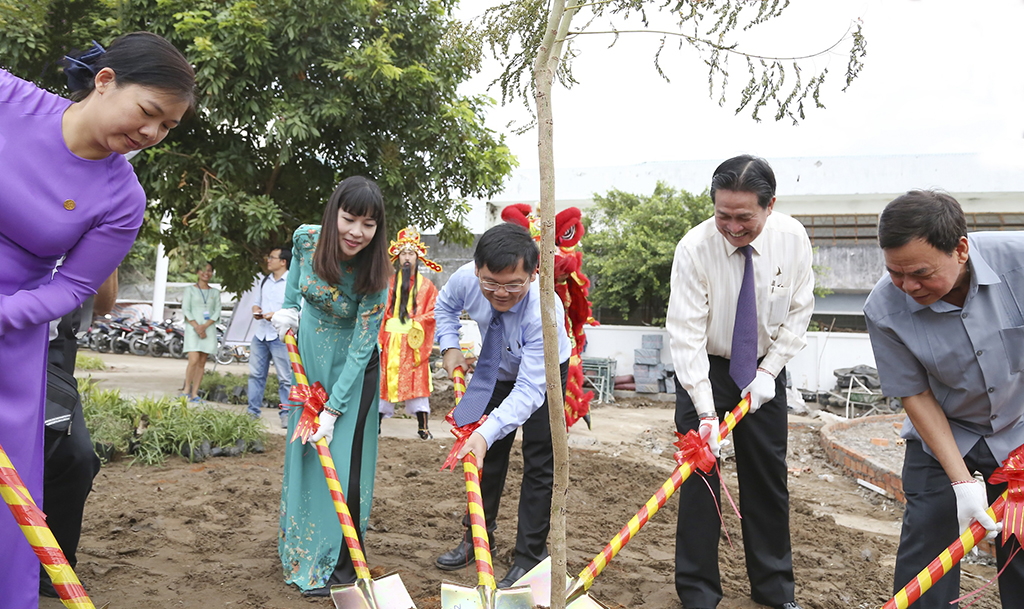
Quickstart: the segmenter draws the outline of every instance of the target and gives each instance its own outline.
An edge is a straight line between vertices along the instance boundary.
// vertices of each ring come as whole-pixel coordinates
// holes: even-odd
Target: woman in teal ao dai
[[[289,420],[280,512],[279,550],[286,582],[298,586],[306,596],[328,596],[330,585],[354,583],[356,577],[314,443],[321,435],[327,440],[347,504],[362,540],[369,520],[377,456],[379,364],[377,341],[392,266],[387,258],[384,209],[380,191],[374,182],[360,176],[343,180],[329,200],[321,226],[303,225],[294,232],[293,257],[283,307],[271,320],[281,333],[293,326],[301,303],[302,313],[298,326],[298,350],[310,384],[320,381],[330,397],[319,419],[320,428],[307,444],[290,440],[303,409],[292,408]]]

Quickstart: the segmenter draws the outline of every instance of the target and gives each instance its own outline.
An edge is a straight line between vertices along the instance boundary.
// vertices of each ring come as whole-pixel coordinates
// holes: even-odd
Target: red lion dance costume
[[[581,269],[582,254],[576,247],[584,233],[580,209],[571,206],[557,214],[555,219],[556,233],[556,255],[554,269],[554,287],[564,306],[566,327],[572,344],[564,407],[567,426],[571,426],[581,418],[585,418],[589,428],[589,407],[594,392],[583,390],[584,379],[581,356],[586,342],[584,325],[600,325],[592,317],[591,303],[588,297],[590,282]],[[535,240],[539,241],[540,235],[539,221],[529,204],[514,204],[505,208],[501,215],[503,220],[528,228]]]

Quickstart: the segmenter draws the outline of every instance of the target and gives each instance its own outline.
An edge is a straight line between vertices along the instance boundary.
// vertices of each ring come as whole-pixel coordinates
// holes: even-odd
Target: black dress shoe
[[[529,571],[517,565],[513,565],[502,580],[496,584],[498,589],[503,589],[511,587],[514,583],[524,576]]]
[[[436,567],[442,570],[451,571],[463,569],[471,564],[475,561],[474,553],[472,543],[467,543],[464,538],[457,547],[439,556],[435,562]]]

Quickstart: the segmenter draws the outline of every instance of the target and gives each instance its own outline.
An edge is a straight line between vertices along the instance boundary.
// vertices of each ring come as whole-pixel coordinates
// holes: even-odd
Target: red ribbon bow
[[[706,473],[710,472],[716,464],[716,459],[707,444],[707,439],[700,436],[696,430],[690,430],[685,435],[675,431],[678,439],[674,444],[679,450],[674,455],[675,460],[680,466],[687,464]]]
[[[452,425],[451,432],[456,438],[453,448],[442,465],[441,472],[448,468],[453,471],[458,462],[457,454],[472,433],[487,419],[486,415],[476,422],[467,424],[460,427],[456,426],[453,415],[454,407],[445,417],[446,422]]]
[[[304,402],[303,412],[295,428],[291,441],[299,438],[304,445],[310,436],[315,432],[318,426],[318,416],[328,400],[328,396],[321,383],[317,381],[312,386],[306,385],[293,385],[289,394],[290,401]]]
[[[1024,541],[1024,446],[1020,446],[1011,452],[1001,467],[995,470],[988,481],[992,484],[1008,483],[1008,496],[1003,520],[1004,526],[1002,534],[1002,540],[1004,544],[1009,540],[1011,535],[1016,536],[1019,541]]]

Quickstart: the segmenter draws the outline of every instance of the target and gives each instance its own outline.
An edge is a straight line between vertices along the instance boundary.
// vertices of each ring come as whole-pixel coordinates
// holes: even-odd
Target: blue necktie
[[[479,421],[482,417],[493,393],[501,358],[501,349],[504,335],[501,317],[503,313],[492,309],[492,317],[482,344],[480,353],[473,376],[464,395],[454,411],[453,417],[457,426],[462,426]]]
[[[729,374],[742,391],[756,376],[758,339],[756,300],[754,285],[754,274],[752,262],[752,247],[748,245],[738,249],[745,255],[744,272],[738,299],[732,339]]]

